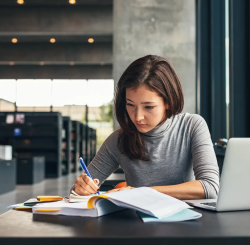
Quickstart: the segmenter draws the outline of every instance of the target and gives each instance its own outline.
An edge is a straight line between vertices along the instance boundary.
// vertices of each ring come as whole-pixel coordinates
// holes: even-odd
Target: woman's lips
[[[146,127],[146,124],[138,124],[138,123],[136,124],[140,127]]]

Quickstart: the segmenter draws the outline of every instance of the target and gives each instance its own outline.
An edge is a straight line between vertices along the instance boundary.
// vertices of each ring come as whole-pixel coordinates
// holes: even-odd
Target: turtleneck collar
[[[160,125],[157,126],[148,132],[143,134],[146,136],[149,137],[154,137],[162,135],[170,126],[172,122],[173,118],[173,116],[169,118],[167,118],[167,120],[165,122]]]

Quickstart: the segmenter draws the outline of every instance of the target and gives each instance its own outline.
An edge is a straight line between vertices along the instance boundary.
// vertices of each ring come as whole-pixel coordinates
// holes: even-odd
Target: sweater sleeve
[[[216,198],[218,193],[219,187],[219,170],[211,138],[208,127],[205,121],[202,117],[198,115],[194,115],[193,120],[193,128],[191,136],[191,148],[193,164],[193,168],[196,180],[199,180],[203,187],[205,192],[206,199]]]
[[[104,142],[94,158],[88,167],[89,172],[93,179],[95,178],[100,180],[100,186],[119,166],[119,151],[117,145],[117,141],[119,133],[118,129],[112,133]]]

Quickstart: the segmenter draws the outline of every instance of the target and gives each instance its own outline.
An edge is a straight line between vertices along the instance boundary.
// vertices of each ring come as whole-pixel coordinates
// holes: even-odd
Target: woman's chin
[[[151,129],[148,128],[147,126],[147,128],[143,127],[145,128],[137,127],[136,127],[139,132],[142,133],[146,133],[150,131]]]

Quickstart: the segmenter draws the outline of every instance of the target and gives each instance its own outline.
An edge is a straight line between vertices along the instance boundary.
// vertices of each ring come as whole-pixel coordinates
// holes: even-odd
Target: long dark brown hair
[[[168,60],[159,56],[151,55],[147,55],[132,62],[124,72],[118,82],[115,92],[115,99],[114,104],[116,117],[121,127],[118,139],[118,147],[120,151],[131,159],[135,159],[147,161],[149,160],[148,151],[143,134],[139,132],[131,120],[126,109],[126,89],[129,88],[136,89],[141,86],[146,86],[149,90],[157,92],[164,100],[164,103],[168,105],[169,107],[166,112],[167,118],[168,118],[181,112],[184,104],[184,99],[181,85],[178,76]]]

